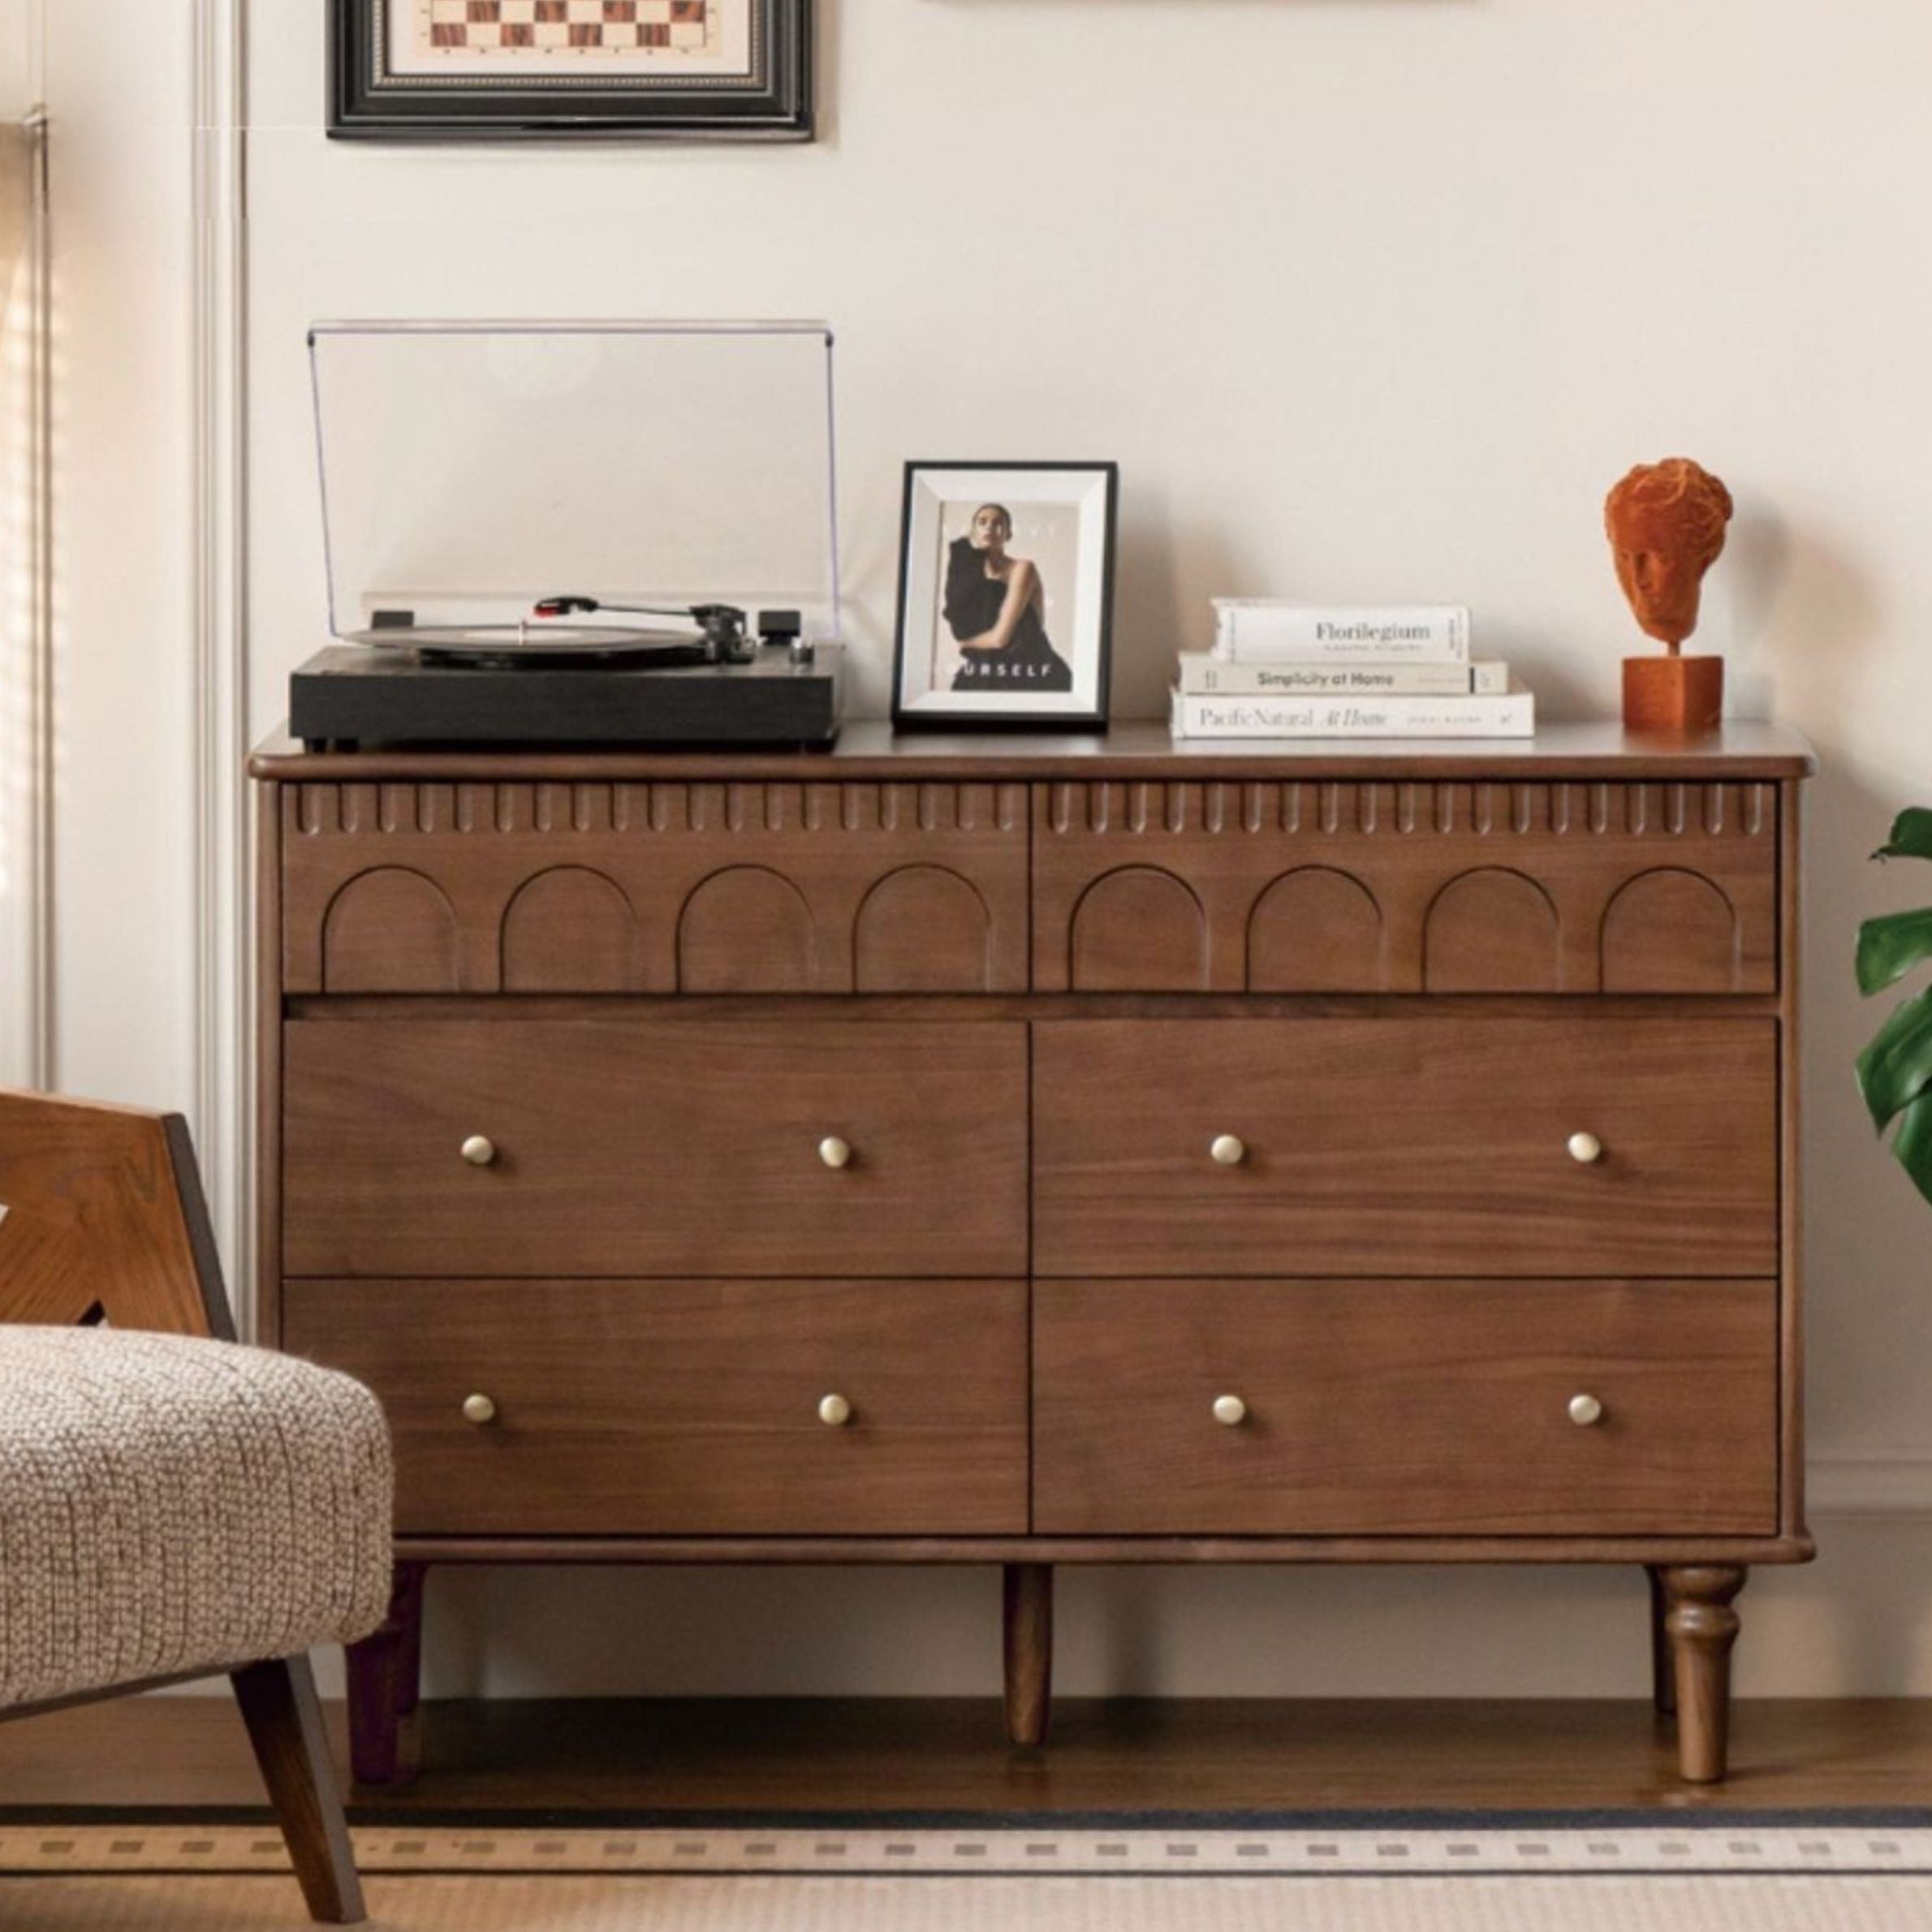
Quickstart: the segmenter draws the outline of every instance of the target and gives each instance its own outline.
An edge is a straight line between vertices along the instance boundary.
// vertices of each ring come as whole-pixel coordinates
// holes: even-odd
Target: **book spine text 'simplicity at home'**
[[[1186,695],[1320,696],[1500,695],[1509,689],[1508,665],[1499,660],[1361,664],[1292,662],[1230,663],[1204,651],[1178,653],[1178,688]]]

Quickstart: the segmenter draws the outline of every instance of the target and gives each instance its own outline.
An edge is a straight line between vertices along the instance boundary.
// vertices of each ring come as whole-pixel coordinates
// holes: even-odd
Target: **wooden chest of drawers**
[[[1006,1566],[1009,1727],[1028,1742],[1046,1731],[1052,1566],[1066,1562],[1559,1561],[1641,1563],[1651,1573],[1658,1704],[1677,1710],[1685,1775],[1723,1775],[1727,1659],[1746,1566],[1805,1557],[1793,1119],[1798,791],[1809,757],[1789,734],[1745,726],[1697,746],[1635,745],[1610,727],[1562,727],[1525,746],[1179,751],[1143,727],[1089,742],[901,740],[861,725],[830,756],[262,753],[261,1312],[270,1338],[364,1377],[385,1399],[398,1439],[399,1542],[395,1614],[351,1661],[357,1775],[393,1777],[415,1692],[424,1568],[453,1560],[935,1561]]]

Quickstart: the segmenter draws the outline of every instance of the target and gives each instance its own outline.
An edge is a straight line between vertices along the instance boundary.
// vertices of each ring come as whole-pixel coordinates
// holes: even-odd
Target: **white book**
[[[1519,684],[1503,696],[1404,696],[1349,697],[1218,696],[1171,691],[1171,729],[1176,740],[1473,739],[1531,737],[1534,731],[1534,695]]]
[[[1329,663],[1467,662],[1470,656],[1470,613],[1461,606],[1333,607],[1302,606],[1275,599],[1212,599],[1216,625],[1213,655],[1230,662],[1304,662]]]
[[[1345,664],[1300,662],[1232,663],[1205,652],[1178,653],[1177,686],[1184,695],[1395,696],[1503,695],[1510,688],[1509,666],[1499,660],[1400,663]]]

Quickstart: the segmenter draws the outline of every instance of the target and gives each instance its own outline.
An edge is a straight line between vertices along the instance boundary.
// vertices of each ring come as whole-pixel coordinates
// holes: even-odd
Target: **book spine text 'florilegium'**
[[[1467,662],[1471,653],[1468,610],[1460,606],[1421,606],[1374,609],[1310,607],[1266,600],[1216,599],[1214,656],[1234,662]]]

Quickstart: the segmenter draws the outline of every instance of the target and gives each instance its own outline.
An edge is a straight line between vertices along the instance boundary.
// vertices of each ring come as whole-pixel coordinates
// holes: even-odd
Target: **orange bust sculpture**
[[[1634,468],[1611,489],[1605,504],[1605,525],[1613,550],[1618,580],[1643,632],[1667,645],[1667,658],[1626,658],[1624,668],[1624,719],[1632,729],[1706,730],[1719,722],[1723,696],[1723,659],[1716,656],[1684,658],[1679,647],[1697,628],[1702,580],[1724,547],[1733,502],[1724,484],[1690,459],[1678,457]]]

